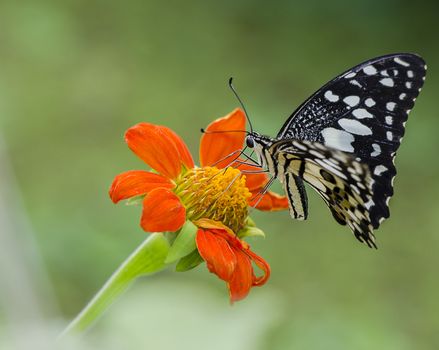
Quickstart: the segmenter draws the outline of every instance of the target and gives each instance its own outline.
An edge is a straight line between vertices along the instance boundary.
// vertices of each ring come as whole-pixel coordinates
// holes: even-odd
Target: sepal
[[[196,239],[197,227],[190,221],[188,219],[178,233],[169,250],[168,255],[165,261],[168,264],[174,262],[183,257],[193,252],[196,248],[195,237]]]
[[[237,233],[237,236],[241,239],[247,237],[260,237],[265,238],[265,234],[264,231],[258,228],[253,220],[249,217],[248,217],[246,221],[246,226]]]
[[[186,256],[180,259],[176,266],[175,270],[178,272],[184,272],[192,269],[196,267],[204,261],[197,250],[194,250],[193,252]]]

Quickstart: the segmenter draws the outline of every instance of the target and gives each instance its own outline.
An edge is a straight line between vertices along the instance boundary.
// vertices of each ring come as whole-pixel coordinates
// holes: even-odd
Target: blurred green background
[[[437,92],[439,88],[438,2],[388,1],[210,1],[8,1],[0,3],[0,110],[1,278],[0,343],[12,347],[24,332],[29,339],[40,333],[23,331],[47,326],[49,338],[83,307],[121,262],[147,236],[139,227],[140,208],[111,204],[107,191],[114,175],[129,169],[141,169],[145,167],[128,149],[123,140],[124,130],[142,120],[169,126],[184,138],[195,156],[198,151],[199,129],[238,106],[226,83],[232,75],[258,131],[273,136],[294,108],[330,78],[363,60],[387,53],[403,51],[421,53],[429,66],[426,83],[409,120],[407,132],[397,158],[398,175],[391,205],[392,216],[377,232],[379,251],[373,251],[356,242],[349,230],[336,224],[323,202],[310,190],[310,219],[306,222],[291,221],[287,212],[270,214],[255,212],[253,217],[267,234],[267,239],[251,241],[252,247],[272,264],[272,279],[262,289],[253,289],[248,298],[230,308],[225,285],[202,266],[181,275],[170,270],[137,283],[103,318],[78,347],[187,349],[439,349],[439,254],[439,185]]]

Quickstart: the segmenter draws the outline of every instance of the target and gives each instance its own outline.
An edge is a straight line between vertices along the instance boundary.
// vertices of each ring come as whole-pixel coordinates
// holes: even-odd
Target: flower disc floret
[[[219,169],[215,167],[205,167],[201,168],[194,168],[185,173],[181,178],[177,180],[177,185],[175,192],[180,198],[186,208],[186,213],[189,220],[197,220],[201,218],[207,218],[217,221],[222,222],[236,232],[243,228],[248,214],[248,200],[252,194],[246,186],[246,177],[241,174],[240,170],[233,168]]]

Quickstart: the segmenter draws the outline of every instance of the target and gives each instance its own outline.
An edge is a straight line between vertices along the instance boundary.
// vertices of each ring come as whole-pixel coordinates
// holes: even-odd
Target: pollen
[[[221,222],[236,232],[243,228],[248,214],[248,206],[247,201],[252,196],[246,185],[246,178],[238,169],[232,168],[219,169],[215,167],[204,167],[202,168],[194,168],[185,173],[177,182],[175,193],[179,196],[186,208],[187,217],[193,221],[203,218],[207,218]]]

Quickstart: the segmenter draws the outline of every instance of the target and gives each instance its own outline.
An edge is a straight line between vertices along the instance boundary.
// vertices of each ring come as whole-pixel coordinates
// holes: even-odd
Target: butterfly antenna
[[[229,86],[232,91],[239,102],[245,113],[246,118],[249,124],[251,132],[253,132],[253,127],[246,109],[241,99],[237,93],[233,85],[233,78],[232,76],[229,80]]]
[[[226,133],[230,133],[239,132],[248,134],[249,133],[245,130],[212,130],[207,130],[203,128],[201,128],[200,131],[201,133],[205,134],[209,134]]]

